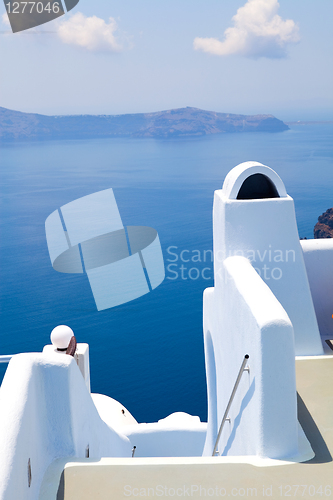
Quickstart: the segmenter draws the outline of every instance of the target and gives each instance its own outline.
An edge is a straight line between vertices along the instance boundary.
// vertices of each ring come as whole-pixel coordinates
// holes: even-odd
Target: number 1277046
[[[22,13],[33,13],[34,11],[41,14],[45,12],[57,14],[60,12],[60,6],[59,2],[49,2],[45,5],[41,2],[31,2],[22,1],[18,2],[10,2],[6,4],[6,9],[8,14]]]

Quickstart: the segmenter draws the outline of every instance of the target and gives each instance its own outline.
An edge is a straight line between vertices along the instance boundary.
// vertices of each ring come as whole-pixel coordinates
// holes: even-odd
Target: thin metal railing
[[[213,451],[212,456],[215,456],[222,431],[225,423],[228,418],[228,414],[232,403],[243,373],[245,371],[249,371],[249,368],[245,366],[249,358],[250,357],[247,353],[244,357],[243,361],[236,380],[234,387],[232,392],[227,406],[220,426]]]
[[[14,355],[0,355],[0,363],[9,363],[9,362]]]

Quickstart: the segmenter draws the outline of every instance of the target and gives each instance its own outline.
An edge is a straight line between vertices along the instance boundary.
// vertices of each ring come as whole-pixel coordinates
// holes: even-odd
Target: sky
[[[285,121],[308,120],[333,120],[332,40],[333,0],[88,0],[80,0],[76,7],[62,17],[41,26],[12,34],[3,2],[0,9],[0,106],[20,111],[59,115],[68,114],[115,114],[149,112],[190,106],[218,112],[252,114],[271,114]]]

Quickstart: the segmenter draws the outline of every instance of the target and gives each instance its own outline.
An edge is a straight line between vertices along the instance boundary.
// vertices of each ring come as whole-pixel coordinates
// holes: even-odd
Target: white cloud
[[[8,16],[6,12],[4,14],[3,12],[2,19],[2,23],[7,26],[10,26],[10,24]]]
[[[193,46],[195,50],[199,50],[216,55],[225,56],[233,54],[238,54],[246,57],[259,58],[257,57],[280,58],[285,57],[287,46],[292,43],[297,43],[300,39],[298,27],[292,19],[283,20],[277,13],[279,6],[278,0],[248,0],[244,6],[238,9],[236,14],[232,19],[235,25],[226,29],[223,41],[213,38],[195,38]]]
[[[123,48],[117,39],[115,33],[117,30],[117,23],[111,16],[108,23],[101,19],[95,16],[89,17],[84,16],[82,13],[78,12],[67,20],[59,24],[57,31],[59,37],[64,43],[81,47],[90,51],[103,52],[120,52]]]

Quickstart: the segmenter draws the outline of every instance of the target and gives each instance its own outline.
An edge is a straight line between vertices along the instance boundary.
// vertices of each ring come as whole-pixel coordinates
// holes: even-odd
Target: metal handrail
[[[14,355],[0,355],[0,363],[9,363],[9,362]]]
[[[249,371],[249,368],[245,368],[246,363],[249,358],[249,356],[247,353],[244,357],[243,361],[236,380],[234,387],[232,392],[227,406],[220,426],[213,451],[212,456],[215,456],[216,454],[217,449],[219,441],[225,422],[228,418],[228,414],[233,400],[239,384],[240,382],[241,377],[244,371]]]

